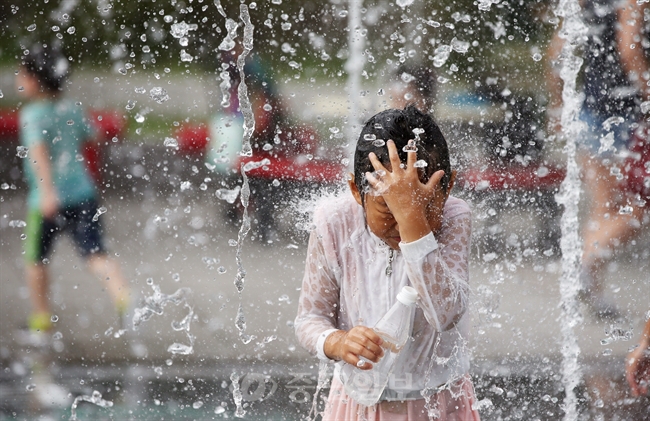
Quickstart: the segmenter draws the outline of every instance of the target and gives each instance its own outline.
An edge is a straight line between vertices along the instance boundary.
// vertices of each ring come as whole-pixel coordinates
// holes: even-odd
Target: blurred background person
[[[627,7],[626,3],[618,0],[583,0],[583,19],[588,28],[587,38],[582,55],[584,59],[582,79],[584,98],[580,119],[586,126],[578,142],[579,161],[583,171],[583,180],[589,199],[587,218],[582,230],[584,244],[580,277],[582,286],[580,297],[589,307],[593,315],[601,319],[615,319],[621,315],[611,294],[606,291],[602,283],[603,269],[612,258],[616,247],[628,240],[640,223],[641,207],[635,206],[631,212],[621,212],[621,208],[628,206],[629,198],[620,188],[620,166],[627,152],[632,133],[639,126],[641,97],[623,63],[622,47],[619,42],[625,32],[634,39],[642,36],[633,26],[620,24]],[[548,109],[549,127],[560,136],[560,119],[562,83],[560,76],[560,55],[564,41],[558,29],[551,42],[548,53],[551,67],[547,73],[547,80],[550,96]]]
[[[52,329],[52,313],[49,301],[49,276],[48,265],[56,237],[64,231],[68,231],[91,272],[104,283],[115,305],[116,311],[123,325],[129,301],[129,289],[122,276],[118,263],[109,257],[102,238],[103,233],[98,211],[97,194],[93,180],[81,156],[84,142],[93,139],[95,134],[81,106],[63,96],[66,80],[69,75],[69,62],[61,51],[43,43],[25,51],[16,78],[17,90],[29,100],[20,110],[20,141],[22,150],[26,157],[24,169],[28,186],[25,252],[26,276],[31,298],[32,310],[27,323],[31,332],[42,334]]]
[[[244,68],[245,83],[255,122],[255,126],[251,141],[254,161],[258,162],[267,157],[273,166],[276,160],[289,161],[293,160],[306,161],[308,154],[315,155],[318,141],[314,130],[306,125],[292,121],[273,77],[274,73],[255,51],[246,57]],[[243,128],[244,118],[238,95],[238,90],[241,83],[241,76],[237,66],[237,60],[243,50],[239,43],[232,50],[220,52],[219,78],[222,101],[218,110],[210,119],[210,150],[207,155],[208,164],[216,166],[216,170],[226,177],[224,181],[230,187],[239,182],[241,169],[238,165],[244,132]],[[250,195],[253,218],[257,223],[257,236],[264,243],[272,243],[278,239],[278,224],[274,215],[280,204],[284,202],[282,197],[286,192],[286,188],[270,177],[249,175]],[[238,215],[233,207],[227,209],[227,217],[231,220],[237,219]]]

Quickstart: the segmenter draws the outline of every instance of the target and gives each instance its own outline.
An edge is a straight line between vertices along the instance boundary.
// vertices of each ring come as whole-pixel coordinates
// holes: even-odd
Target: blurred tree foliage
[[[162,69],[166,67],[216,71],[221,52],[218,48],[226,34],[226,17],[240,23],[240,1],[210,0],[0,0],[0,54],[5,65],[16,62],[22,51],[37,42],[61,45],[79,67],[108,68],[122,73],[138,67]],[[529,80],[540,73],[539,58],[553,29],[552,13],[546,0],[441,0],[436,2],[416,0],[406,8],[397,7],[394,0],[372,0],[364,2],[362,11],[365,43],[366,77],[377,77],[401,61],[416,60],[434,65],[443,81],[476,80],[498,75]],[[264,58],[279,75],[295,78],[308,77],[339,77],[344,75],[343,64],[347,58],[348,20],[348,2],[341,0],[319,1],[261,0],[247,3],[255,29],[253,50]],[[237,41],[241,42],[242,28],[240,24]],[[178,38],[179,29],[187,34]],[[174,37],[174,25],[179,25]]]

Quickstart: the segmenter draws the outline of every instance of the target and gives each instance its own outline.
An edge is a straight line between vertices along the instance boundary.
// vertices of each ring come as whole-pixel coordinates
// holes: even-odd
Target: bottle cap
[[[397,296],[397,300],[406,305],[410,305],[415,303],[418,298],[418,294],[415,289],[409,286],[404,286]]]

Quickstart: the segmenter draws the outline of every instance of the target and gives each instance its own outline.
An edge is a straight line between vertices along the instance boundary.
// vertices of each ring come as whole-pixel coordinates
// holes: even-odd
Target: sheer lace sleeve
[[[332,263],[326,254],[324,244],[324,239],[316,230],[311,233],[308,248],[305,271],[299,303],[297,316],[295,320],[295,330],[298,341],[305,349],[313,355],[317,355],[318,351],[317,347],[319,336],[330,329],[337,328],[339,301],[339,286],[336,281],[332,267]]]
[[[468,259],[471,230],[471,214],[468,210],[446,219],[437,240],[431,234],[413,243],[404,244],[400,246],[405,258],[408,277],[420,296],[418,305],[422,308],[428,322],[439,331],[444,331],[452,328],[460,319],[466,311],[469,293],[468,274]]]

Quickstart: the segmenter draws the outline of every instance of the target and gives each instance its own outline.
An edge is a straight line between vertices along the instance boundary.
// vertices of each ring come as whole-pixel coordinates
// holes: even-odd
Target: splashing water
[[[242,163],[241,170],[243,181],[241,189],[240,199],[244,210],[243,213],[242,224],[238,233],[236,256],[237,269],[237,273],[235,281],[235,285],[240,296],[244,288],[244,284],[246,272],[242,264],[241,253],[243,242],[250,229],[250,218],[248,214],[248,207],[250,195],[250,188],[244,167],[246,166]]]
[[[236,186],[235,188],[231,189],[218,189],[215,193],[216,197],[227,202],[227,203],[232,204],[235,202],[240,192],[241,188],[240,186]]]
[[[563,403],[564,419],[568,421],[577,420],[579,416],[578,401],[575,391],[581,380],[581,371],[578,363],[579,347],[573,328],[582,321],[578,308],[577,297],[580,287],[579,276],[582,244],[578,232],[578,208],[580,189],[579,169],[576,160],[576,141],[582,129],[578,115],[583,100],[576,90],[576,78],[584,60],[573,54],[580,41],[587,33],[587,29],[580,17],[580,6],[578,0],[561,0],[554,12],[558,17],[564,18],[561,35],[565,40],[560,57],[561,65],[560,76],[563,81],[561,125],[566,142],[565,150],[567,154],[567,172],[556,198],[557,203],[564,207],[561,223],[562,274],[560,278],[561,307],[562,354],[562,381],[566,395]]]
[[[95,215],[93,216],[92,220],[93,222],[97,222],[100,216],[105,213],[107,212],[107,208],[103,206],[102,206],[98,208]]]
[[[243,126],[244,130],[243,141],[241,153],[242,156],[252,156],[251,140],[255,127],[255,121],[252,109],[252,105],[248,97],[248,90],[246,85],[244,68],[246,58],[252,50],[253,46],[253,35],[254,27],[251,22],[247,4],[240,4],[240,17],[244,24],[243,45],[244,49],[237,59],[237,66],[240,76],[240,83],[238,87],[238,98],[240,105],[240,109],[244,117],[244,122]]]
[[[73,402],[71,408],[71,417],[68,419],[71,421],[78,421],[76,411],[78,406],[80,402],[88,402],[98,406],[102,408],[109,408],[113,406],[113,401],[108,401],[103,399],[101,393],[97,391],[93,391],[92,396],[85,395],[81,395],[76,397]]]
[[[241,257],[241,253],[244,240],[251,228],[250,222],[250,218],[248,214],[248,207],[250,195],[250,188],[246,174],[245,166],[243,163],[241,167],[241,172],[243,180],[240,197],[243,208],[242,224],[238,233],[236,254],[237,272],[234,283],[239,294],[240,302],[235,323],[239,333],[239,337],[245,345],[249,343],[255,338],[245,333],[246,328],[245,317],[241,303],[242,297],[242,292],[244,288],[245,282],[246,271],[243,266]]]
[[[172,322],[172,329],[176,331],[184,331],[190,343],[189,345],[178,343],[171,344],[168,348],[168,352],[172,353],[172,354],[189,355],[193,353],[193,347],[195,338],[190,332],[190,328],[191,322],[194,316],[194,312],[192,307],[185,302],[185,306],[188,310],[188,314],[179,322]]]
[[[242,393],[239,387],[239,376],[234,372],[230,375],[230,379],[232,383],[233,389],[233,398],[236,406],[235,417],[239,418],[243,418],[246,412],[243,408],[242,404],[243,398]]]
[[[230,91],[232,84],[231,85],[230,75],[227,70],[229,66],[227,63],[222,63],[222,71],[220,74],[221,82],[219,86],[222,93],[222,100],[220,105],[225,108],[230,107]]]
[[[28,148],[24,146],[17,146],[16,150],[17,150],[16,156],[17,156],[20,158],[26,158],[28,155]]]
[[[168,347],[168,352],[175,354],[188,355],[193,353],[194,336],[190,334],[190,325],[194,315],[193,308],[188,302],[193,292],[188,288],[181,288],[170,295],[162,293],[159,286],[148,280],[148,282],[154,291],[152,295],[145,298],[145,306],[134,309],[133,322],[133,331],[138,330],[141,324],[147,321],[155,314],[162,315],[164,308],[169,302],[177,306],[183,303],[188,310],[188,314],[179,322],[172,322],[172,328],[176,331],[184,331],[190,343],[189,345],[175,343]]]
[[[327,388],[330,379],[329,366],[328,362],[320,361],[319,363],[318,378],[318,382],[313,396],[312,403],[307,419],[309,421],[315,421],[318,415],[318,400],[322,389]]]

